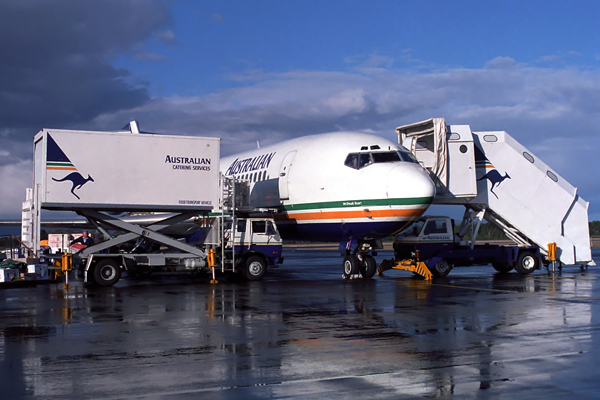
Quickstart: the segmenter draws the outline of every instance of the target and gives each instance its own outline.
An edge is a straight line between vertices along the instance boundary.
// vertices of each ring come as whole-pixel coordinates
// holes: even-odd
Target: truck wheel
[[[368,279],[373,277],[377,270],[377,265],[376,261],[373,257],[369,255],[365,255],[363,258],[363,264],[360,269],[360,274],[364,277],[362,278]]]
[[[343,264],[343,276],[345,279],[349,279],[352,275],[358,274],[360,271],[361,264],[357,257],[353,255],[349,255],[345,257]]]
[[[118,282],[120,278],[121,274],[121,269],[119,264],[115,260],[111,259],[104,259],[97,262],[94,268],[93,272],[94,280],[98,285],[103,286],[111,286]]]
[[[533,252],[525,251],[520,253],[516,264],[514,268],[518,273],[523,274],[531,274],[534,270],[538,268],[539,264],[539,260]]]
[[[257,281],[262,279],[266,273],[266,269],[267,267],[266,263],[262,257],[256,256],[252,256],[247,259],[243,272],[244,276],[248,281]]]
[[[492,265],[495,270],[501,273],[507,273],[513,269],[513,263],[505,262],[492,262]]]
[[[449,274],[452,267],[446,260],[442,259],[431,269],[431,273],[436,277],[444,277],[448,275]]]

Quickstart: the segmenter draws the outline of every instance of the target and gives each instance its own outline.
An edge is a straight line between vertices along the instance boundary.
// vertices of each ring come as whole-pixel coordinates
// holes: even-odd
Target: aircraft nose
[[[387,194],[389,199],[405,199],[406,205],[412,204],[416,206],[422,207],[424,212],[432,202],[435,195],[435,184],[424,169],[419,164],[405,163],[400,163],[390,170],[387,181]]]

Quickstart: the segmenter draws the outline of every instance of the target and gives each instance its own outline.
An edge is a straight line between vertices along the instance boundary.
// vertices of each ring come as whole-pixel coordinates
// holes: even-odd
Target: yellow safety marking
[[[385,271],[391,269],[404,270],[412,272],[428,280],[432,280],[432,275],[425,263],[408,259],[406,260],[397,261],[393,260],[383,260],[378,269],[378,274],[381,275]]]
[[[547,259],[550,261],[557,261],[556,256],[557,244],[555,243],[548,243],[548,254]]]
[[[61,259],[62,272],[63,271],[71,271],[72,269],[72,254],[70,253],[63,253]]]

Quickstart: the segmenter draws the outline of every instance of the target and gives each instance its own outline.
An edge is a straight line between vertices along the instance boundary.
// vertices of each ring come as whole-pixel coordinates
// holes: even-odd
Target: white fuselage
[[[414,161],[408,151],[397,144],[381,137],[368,134],[342,132],[302,137],[221,159],[221,170],[224,175],[251,181],[251,206],[277,209],[276,220],[283,237],[287,239],[329,241],[344,241],[353,238],[361,240],[390,236],[404,228],[427,209],[435,194],[435,186],[422,166]]]

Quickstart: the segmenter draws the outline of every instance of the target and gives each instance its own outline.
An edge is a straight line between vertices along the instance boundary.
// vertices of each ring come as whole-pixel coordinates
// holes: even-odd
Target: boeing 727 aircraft
[[[371,277],[376,271],[376,263],[370,253],[382,248],[381,239],[396,234],[425,212],[435,196],[435,186],[427,173],[410,152],[392,141],[371,134],[340,132],[302,137],[221,159],[221,170],[224,175],[250,181],[250,197],[252,206],[274,210],[278,228],[284,240],[298,240],[340,242],[340,248],[346,256],[344,260],[344,276],[349,277],[360,272],[364,277]]]

